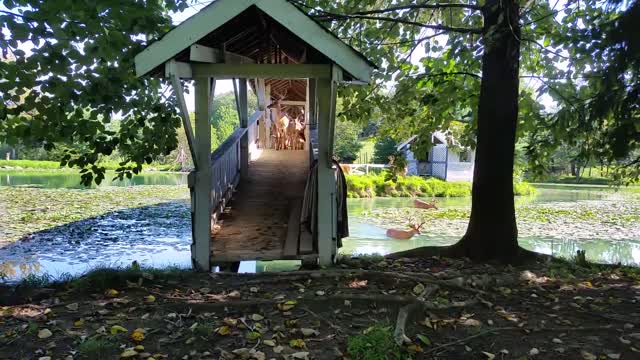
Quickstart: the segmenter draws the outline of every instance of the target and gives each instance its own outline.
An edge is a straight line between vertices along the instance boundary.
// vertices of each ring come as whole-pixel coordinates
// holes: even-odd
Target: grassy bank
[[[378,175],[347,175],[348,197],[352,198],[385,197],[463,197],[471,195],[471,183],[458,181],[449,182],[433,178],[426,178],[414,176],[399,177],[397,181],[385,180],[384,174]],[[514,193],[517,195],[530,195],[535,193],[535,188],[529,184],[524,182],[514,183]]]
[[[81,278],[69,278],[54,285],[46,278],[33,278],[14,288],[0,288],[0,358],[23,359],[41,358],[54,359],[259,359],[324,359],[383,360],[436,358],[457,359],[494,358],[494,354],[508,354],[515,359],[557,359],[559,353],[570,359],[636,359],[639,338],[633,324],[638,324],[634,287],[639,278],[637,270],[624,267],[607,267],[544,259],[520,267],[474,263],[463,260],[432,258],[399,260],[362,257],[342,260],[341,268],[303,272],[248,274],[198,273],[175,269],[160,270],[141,268],[136,265],[122,269],[98,269]],[[418,304],[428,310],[414,310],[416,315],[405,315]],[[438,270],[438,276],[423,273],[424,269]],[[393,336],[401,334],[403,340],[399,346]]]
[[[60,163],[55,161],[24,160],[0,160],[0,168],[23,169],[53,170],[66,170],[75,171],[77,170],[66,167],[60,167]],[[142,166],[145,170],[166,171],[180,171],[179,165],[171,164],[166,165],[156,164]],[[104,167],[107,170],[115,170],[121,167],[118,162],[108,161],[110,162],[102,162],[97,165]]]

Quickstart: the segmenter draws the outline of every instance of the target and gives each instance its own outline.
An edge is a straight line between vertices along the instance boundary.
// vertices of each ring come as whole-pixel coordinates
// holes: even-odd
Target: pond
[[[15,281],[30,274],[48,273],[55,277],[65,273],[78,274],[99,266],[126,266],[135,260],[142,264],[157,267],[172,266],[190,267],[190,245],[191,239],[188,193],[185,174],[147,173],[124,182],[111,182],[94,189],[81,190],[77,174],[69,172],[30,172],[0,171],[0,217],[8,219],[0,230],[0,273],[6,274],[0,281]],[[564,257],[574,256],[577,249],[586,249],[589,260],[606,263],[640,264],[640,200],[640,195],[626,192],[616,192],[606,187],[540,186],[537,196],[515,198],[518,211],[521,245],[532,250]],[[470,198],[437,199],[440,210],[432,213],[412,208],[413,198],[377,198],[373,199],[350,199],[348,204],[351,236],[345,240],[341,252],[347,254],[384,254],[427,245],[445,245],[455,242],[464,232],[470,206]],[[409,240],[392,240],[385,236],[388,227],[406,228],[406,219],[415,216],[427,221],[424,233]],[[243,262],[241,271],[252,272],[296,267],[296,262]],[[22,234],[18,242],[3,242],[3,234]]]
[[[7,170],[0,169],[0,186],[21,186],[45,188],[74,188],[78,189],[85,188],[80,182],[80,178],[77,172],[71,171],[49,171],[27,170],[23,171]],[[160,172],[143,172],[142,174],[134,176],[130,179],[114,180],[115,172],[108,171],[101,186],[129,186],[152,185],[187,185],[187,175],[184,173]]]

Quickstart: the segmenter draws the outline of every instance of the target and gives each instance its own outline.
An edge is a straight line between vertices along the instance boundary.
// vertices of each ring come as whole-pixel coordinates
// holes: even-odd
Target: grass
[[[351,359],[356,360],[398,360],[408,358],[407,354],[395,343],[391,326],[377,325],[366,330],[363,334],[347,338],[347,351]]]
[[[77,291],[94,293],[116,288],[125,288],[131,283],[135,283],[141,278],[152,279],[158,281],[178,280],[187,277],[192,273],[191,269],[174,266],[170,266],[162,268],[141,267],[136,261],[128,266],[103,266],[97,267],[89,271],[82,275],[75,276],[65,273],[57,277],[46,273],[37,275],[31,274],[21,280],[19,287],[23,289],[52,288],[69,288]]]
[[[385,180],[385,174],[371,174],[367,175],[346,175],[347,183],[348,197],[353,198],[388,197],[465,197],[471,195],[471,182],[454,181],[449,182],[433,178],[425,178],[417,176],[413,176],[399,177],[397,181]],[[530,195],[535,193],[535,188],[527,183],[522,182],[518,183],[514,183],[514,193],[517,195]]]
[[[611,179],[604,177],[582,177],[578,178],[574,176],[554,176],[544,180],[545,183],[575,184],[598,185],[611,185]]]
[[[74,171],[77,170],[65,167],[60,167],[60,162],[54,161],[26,160],[0,160],[0,167],[4,167],[28,169],[51,170],[69,170]],[[154,169],[158,171],[177,171],[181,170],[179,165],[171,164],[164,165],[158,164],[153,164],[149,165],[144,165],[143,168],[147,170]],[[97,164],[103,167],[107,170],[115,170],[121,167],[118,162],[112,161],[107,161]]]
[[[113,341],[107,338],[97,338],[93,337],[86,340],[79,345],[78,351],[82,357],[89,359],[111,359],[118,350],[118,345]]]

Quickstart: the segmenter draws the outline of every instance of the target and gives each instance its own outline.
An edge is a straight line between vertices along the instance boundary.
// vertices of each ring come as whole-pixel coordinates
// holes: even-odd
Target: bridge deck
[[[219,219],[212,237],[212,262],[219,262],[247,260],[265,260],[302,258],[297,255],[299,232],[299,213],[304,193],[309,166],[307,150],[277,150],[265,149],[257,160],[250,162],[248,177],[241,180],[239,185],[228,206]],[[296,231],[288,231],[290,226]]]

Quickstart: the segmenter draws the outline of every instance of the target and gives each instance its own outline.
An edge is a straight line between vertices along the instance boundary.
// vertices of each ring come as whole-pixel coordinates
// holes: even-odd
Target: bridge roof
[[[192,44],[219,50],[227,54],[232,54],[235,60],[242,63],[246,61],[262,64],[335,64],[343,68],[345,81],[369,82],[372,70],[377,67],[363,55],[345,43],[299,8],[286,0],[217,0],[200,11],[151,44],[135,57],[136,71],[138,76],[164,74],[164,63],[173,59],[182,62],[195,62],[190,55]],[[225,61],[230,62],[228,56]]]

